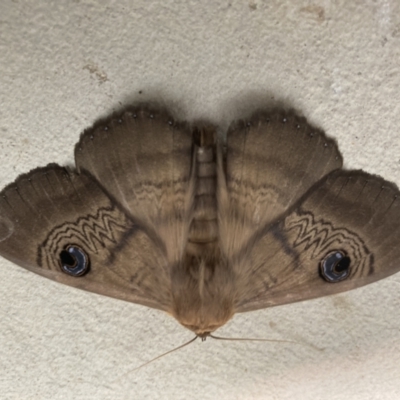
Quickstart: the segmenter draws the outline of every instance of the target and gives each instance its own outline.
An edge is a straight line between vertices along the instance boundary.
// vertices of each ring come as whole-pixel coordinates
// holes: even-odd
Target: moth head
[[[221,286],[215,291],[209,288],[203,288],[203,290],[199,290],[199,286],[195,285],[189,290],[183,291],[180,293],[175,293],[174,300],[173,316],[177,319],[180,324],[192,331],[198,336],[204,338],[228,322],[233,316],[234,312],[232,296],[227,292],[225,288]]]
[[[216,308],[218,309],[205,311],[204,309],[199,308],[196,310],[191,310],[184,314],[181,313],[180,316],[174,315],[183,326],[188,329],[192,331],[199,337],[204,338],[225,324],[233,315],[232,309],[221,307]]]

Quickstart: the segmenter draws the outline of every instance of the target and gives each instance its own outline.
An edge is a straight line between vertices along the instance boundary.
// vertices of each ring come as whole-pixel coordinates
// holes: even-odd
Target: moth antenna
[[[319,351],[323,351],[324,349],[311,344],[306,342],[304,343],[299,342],[290,340],[267,339],[261,338],[232,338],[215,336],[211,334],[207,335],[214,339],[220,340],[233,341],[255,341],[268,342],[287,343],[291,343],[305,345],[310,346],[310,347]]]
[[[121,377],[114,381],[114,383],[120,380],[126,376],[127,375],[138,370],[147,365],[167,355],[178,350],[179,350],[195,341],[198,337],[199,336],[195,336],[194,338],[183,344],[160,355],[146,362],[138,367],[135,368],[127,372],[121,376]]]
[[[294,341],[288,340],[269,339],[259,338],[232,338],[215,336],[211,334],[207,335],[212,338],[217,340],[236,341],[257,341],[268,342],[287,343],[291,343],[300,344],[302,343]]]

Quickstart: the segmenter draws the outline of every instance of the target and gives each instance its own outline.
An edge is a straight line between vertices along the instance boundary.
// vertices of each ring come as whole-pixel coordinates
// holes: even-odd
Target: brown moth
[[[166,112],[143,107],[132,108],[97,124],[83,133],[75,149],[76,171],[53,164],[31,171],[3,189],[0,195],[0,255],[25,268],[64,284],[165,311],[171,314],[184,326],[203,338],[227,322],[234,314],[346,291],[375,281],[400,271],[400,208],[399,191],[394,184],[362,171],[342,170],[342,158],[334,141],[291,112],[257,113],[247,120],[234,123],[229,129],[225,146],[216,137],[216,130],[209,126],[192,127],[188,124],[174,121]]]

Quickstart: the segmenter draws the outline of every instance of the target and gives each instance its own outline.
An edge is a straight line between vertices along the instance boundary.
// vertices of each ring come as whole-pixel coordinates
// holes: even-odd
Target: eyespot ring
[[[84,275],[88,272],[90,267],[90,263],[89,258],[86,252],[80,247],[76,245],[70,245],[60,252],[59,257],[60,266],[62,271],[67,274],[74,277],[79,277]]]
[[[350,271],[351,258],[343,251],[339,250],[335,250],[330,252],[321,260],[320,265],[320,272],[322,276],[327,282],[334,283],[339,282],[349,277]]]

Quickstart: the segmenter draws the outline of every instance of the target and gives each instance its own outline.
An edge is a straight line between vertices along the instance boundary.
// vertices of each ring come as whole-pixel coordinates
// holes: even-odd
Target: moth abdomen
[[[202,129],[196,129],[194,133],[195,151],[194,151],[196,174],[196,181],[195,194],[193,206],[193,217],[189,231],[187,252],[196,254],[203,251],[204,245],[213,247],[217,240],[218,236],[217,211],[216,188],[217,183],[216,170],[216,159],[215,130],[212,128],[204,128]]]

